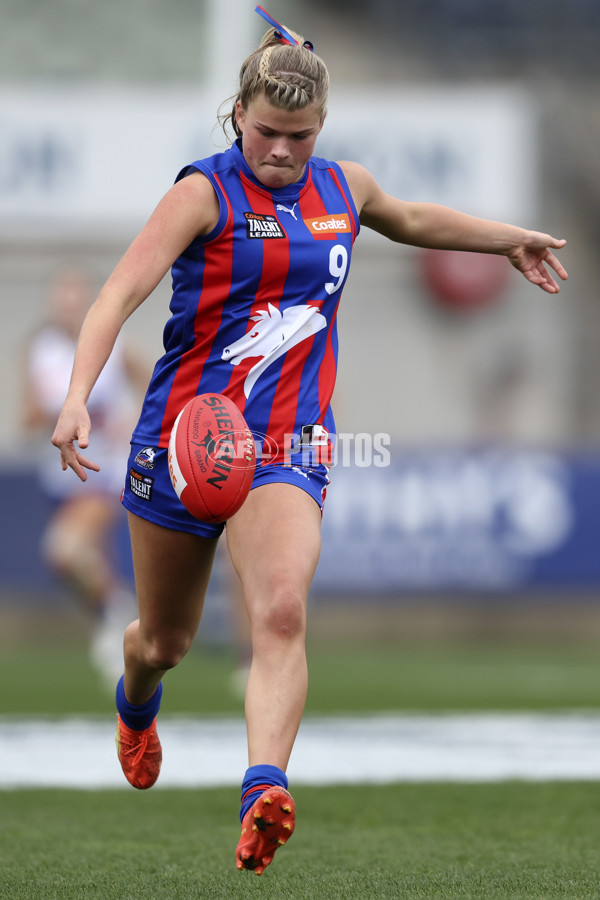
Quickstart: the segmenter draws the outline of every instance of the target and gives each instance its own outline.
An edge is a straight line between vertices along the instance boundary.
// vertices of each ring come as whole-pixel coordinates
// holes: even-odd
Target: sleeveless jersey
[[[312,156],[301,181],[275,190],[258,182],[243,157],[240,140],[228,150],[185,167],[176,180],[196,171],[204,173],[214,186],[220,205],[220,218],[213,232],[194,241],[172,266],[173,293],[163,339],[165,353],[155,367],[133,440],[166,448],[171,429],[180,409],[196,394],[212,391],[223,393],[237,403],[258,443],[259,462],[295,462],[288,450],[307,435],[335,432],[330,403],[336,376],[338,345],[335,315],[348,273],[353,243],[360,229],[358,217],[345,177],[337,164]]]

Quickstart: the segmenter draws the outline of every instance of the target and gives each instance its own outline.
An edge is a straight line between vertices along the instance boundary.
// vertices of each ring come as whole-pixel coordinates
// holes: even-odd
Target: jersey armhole
[[[344,197],[349,211],[353,219],[353,242],[361,231],[361,225],[359,215],[348,183],[344,173],[340,165],[336,162],[332,161],[328,161],[328,166]]]
[[[210,171],[205,167],[201,161],[198,161],[183,168],[175,179],[175,183],[196,172],[199,172],[207,178],[215,191],[219,205],[219,217],[216,225],[208,234],[199,236],[192,242],[193,245],[198,244],[204,245],[218,238],[223,231],[227,222],[228,216],[228,209],[227,204],[220,186]]]

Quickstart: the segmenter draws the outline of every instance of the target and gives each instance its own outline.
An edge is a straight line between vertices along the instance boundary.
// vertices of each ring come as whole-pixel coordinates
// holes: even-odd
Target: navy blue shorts
[[[219,537],[226,523],[209,523],[200,521],[189,513],[179,499],[172,485],[168,467],[168,450],[132,443],[125,483],[121,499],[123,504],[130,512],[164,527],[208,537]],[[251,489],[270,483],[285,483],[295,485],[309,494],[322,509],[329,480],[328,467],[324,465],[309,467],[274,464],[257,467]]]

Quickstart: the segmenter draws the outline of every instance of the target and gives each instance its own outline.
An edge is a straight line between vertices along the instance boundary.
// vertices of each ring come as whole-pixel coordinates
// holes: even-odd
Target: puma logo
[[[286,212],[290,214],[293,218],[293,219],[297,221],[297,217],[294,211],[297,204],[297,201],[291,208],[286,206],[282,204],[276,204],[276,211]]]

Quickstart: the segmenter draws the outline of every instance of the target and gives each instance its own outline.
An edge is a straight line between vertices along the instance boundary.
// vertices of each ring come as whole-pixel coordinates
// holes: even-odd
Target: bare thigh
[[[206,590],[210,579],[218,538],[204,538],[184,532],[164,528],[130,513],[129,522],[140,619],[140,631],[144,634],[154,634],[170,630],[174,630],[193,638],[200,622]]]
[[[310,495],[295,486],[283,483],[264,484],[252,491],[241,509],[227,524],[226,534],[233,563],[241,579],[248,611],[252,620],[281,593],[297,595],[298,599],[305,601],[319,559],[321,515],[320,509]]]

